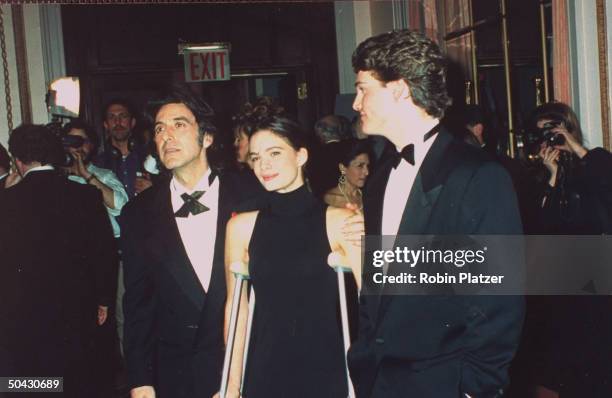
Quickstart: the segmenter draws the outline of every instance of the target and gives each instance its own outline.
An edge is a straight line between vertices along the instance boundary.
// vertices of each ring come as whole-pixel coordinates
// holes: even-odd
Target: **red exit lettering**
[[[226,61],[225,52],[208,52],[204,53],[189,53],[189,70],[192,80],[215,80],[219,78],[223,79],[225,78],[225,63]],[[219,71],[219,77],[217,75],[217,71]]]

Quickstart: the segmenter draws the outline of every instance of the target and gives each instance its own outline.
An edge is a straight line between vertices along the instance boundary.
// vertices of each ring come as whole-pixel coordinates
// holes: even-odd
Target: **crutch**
[[[350,335],[348,317],[347,301],[346,297],[345,280],[344,274],[352,272],[350,268],[343,266],[341,261],[341,257],[337,252],[332,252],[328,257],[328,264],[334,268],[337,274],[339,298],[340,304],[342,327],[343,339],[345,355],[344,359],[348,389],[348,398],[355,398],[354,388],[350,377],[347,360],[347,357],[350,344]]]
[[[247,362],[247,357],[249,349],[250,340],[251,334],[251,330],[254,313],[255,305],[255,294],[253,286],[251,284],[251,289],[249,297],[249,309],[247,322],[247,326],[245,346],[243,357],[242,377],[241,386],[241,391],[243,390],[244,384],[245,374]]]
[[[230,319],[227,344],[224,359],[220,392],[220,398],[226,398],[229,377],[229,373],[237,324],[237,320],[239,312],[243,282],[249,279],[248,267],[241,261],[230,264],[230,271],[234,274],[235,278],[234,291],[230,315]]]

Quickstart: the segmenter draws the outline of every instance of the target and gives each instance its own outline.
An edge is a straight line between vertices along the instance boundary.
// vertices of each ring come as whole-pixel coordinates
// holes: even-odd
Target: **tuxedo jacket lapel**
[[[441,128],[424,160],[417,174],[404,209],[397,235],[420,235],[428,233],[431,215],[442,189],[445,178],[449,171],[444,160],[446,152],[453,138],[445,129]],[[393,296],[383,295],[380,300],[376,318],[378,324],[382,320],[390,302]],[[383,197],[390,170],[389,167],[382,192]],[[382,204],[379,217],[382,221]]]
[[[166,187],[158,191],[155,200],[156,204],[151,209],[151,230],[152,234],[148,244],[151,250],[155,252],[155,258],[161,259],[160,264],[167,268],[168,272],[172,275],[177,283],[189,298],[200,311],[203,307],[205,296],[205,292],[189,259],[182,241],[180,235],[174,214],[172,208],[168,181],[165,181]]]

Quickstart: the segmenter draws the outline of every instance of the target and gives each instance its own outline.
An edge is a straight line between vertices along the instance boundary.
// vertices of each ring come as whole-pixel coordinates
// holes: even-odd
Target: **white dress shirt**
[[[402,158],[397,168],[391,170],[384,194],[382,222],[382,235],[396,235],[398,231],[406,204],[418,172],[426,155],[437,137],[437,133],[424,142],[414,142],[414,154],[415,166],[412,165]],[[398,153],[403,149],[400,147]]]
[[[219,178],[215,177],[209,186],[209,177],[211,173],[210,168],[196,185],[193,190],[189,190],[180,184],[176,178],[172,178],[170,185],[172,207],[175,214],[185,203],[181,197],[183,193],[191,194],[195,191],[205,191],[204,195],[199,199],[200,203],[210,209],[195,216],[190,214],[186,217],[179,217],[175,218],[182,241],[189,259],[204,290],[208,291],[210,283],[213,263],[216,237],[218,212],[219,186]]]

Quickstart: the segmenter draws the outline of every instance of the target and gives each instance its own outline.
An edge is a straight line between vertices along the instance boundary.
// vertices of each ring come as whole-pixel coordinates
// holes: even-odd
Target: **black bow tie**
[[[416,164],[415,163],[414,156],[414,144],[408,144],[403,148],[401,152],[394,152],[394,161],[393,168],[397,168],[397,167],[401,161],[402,158],[412,165]]]
[[[414,166],[415,165],[414,154],[414,144],[408,144],[399,152],[394,152],[394,162],[393,167],[395,170],[401,161],[401,159],[405,159],[408,163]],[[439,131],[440,125],[438,124],[435,126],[423,136],[423,142],[427,141]]]
[[[183,198],[184,203],[179,210],[175,212],[175,216],[184,218],[189,216],[189,214],[196,215],[204,212],[210,210],[209,208],[199,202],[199,199],[204,195],[205,191],[194,191],[191,195],[184,192],[181,196],[182,200]]]

